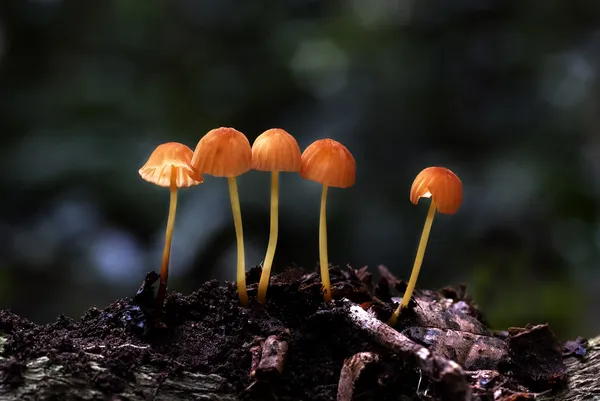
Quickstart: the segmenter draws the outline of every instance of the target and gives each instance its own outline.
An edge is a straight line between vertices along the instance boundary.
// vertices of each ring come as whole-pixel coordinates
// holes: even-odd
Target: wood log
[[[134,380],[127,383],[120,393],[108,396],[91,380],[83,380],[76,375],[63,372],[61,366],[55,366],[46,356],[29,361],[25,366],[14,366],[21,371],[19,383],[12,382],[9,376],[11,360],[0,357],[4,376],[0,383],[0,401],[66,400],[80,400],[93,401],[100,400],[159,401],[200,400],[223,401],[240,401],[241,397],[223,392],[227,380],[218,375],[212,374],[207,375],[188,372],[182,372],[175,377],[168,377],[152,366],[142,366],[134,372]],[[537,399],[544,401],[569,401],[600,400],[600,336],[589,340],[589,351],[583,360],[573,357],[566,358],[569,375],[568,387],[557,393],[540,395]],[[100,374],[106,370],[100,356],[90,363],[90,367]],[[0,337],[0,345],[4,342],[4,338]]]
[[[77,400],[88,401],[105,400],[118,401],[122,400],[135,401],[142,401],[153,400],[158,401],[199,400],[222,401],[240,401],[238,397],[221,391],[226,380],[221,376],[214,374],[205,375],[186,372],[182,372],[175,378],[166,377],[163,373],[152,367],[146,366],[139,367],[134,373],[135,380],[128,382],[121,392],[117,394],[107,394],[92,381],[82,379],[73,374],[68,374],[62,371],[62,367],[52,364],[48,357],[42,357],[29,361],[25,366],[24,371],[20,372],[20,379],[18,383],[12,382],[6,373],[10,371],[11,360],[0,357],[0,361],[3,365],[4,376],[1,381],[0,388],[0,401],[21,401],[56,400],[73,401]],[[101,374],[108,369],[103,366],[102,358],[90,362],[90,368]],[[4,338],[0,337],[0,343],[4,343]]]
[[[541,395],[537,400],[544,401],[576,401],[591,400],[593,401],[600,400],[600,336],[589,340],[589,345],[588,352],[583,360],[575,357],[569,357],[565,359],[568,370],[568,386],[562,391],[557,393]]]

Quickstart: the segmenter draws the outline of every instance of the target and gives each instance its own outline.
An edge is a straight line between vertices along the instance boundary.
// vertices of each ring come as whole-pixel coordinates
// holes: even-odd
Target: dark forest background
[[[159,270],[169,193],[142,180],[137,171],[158,143],[177,140],[193,148],[202,135],[216,126],[234,126],[253,140],[267,128],[282,127],[294,135],[302,148],[325,136],[341,141],[354,153],[358,168],[355,187],[329,191],[329,261],[356,267],[384,265],[400,277],[408,279],[428,205],[412,205],[407,198],[412,180],[423,167],[440,164],[453,170],[464,182],[464,202],[456,216],[437,215],[418,286],[437,287],[464,281],[495,328],[549,321],[560,336],[591,335],[600,331],[600,138],[599,129],[600,1],[417,0],[279,1],[121,0],[0,0],[0,304],[41,323],[52,321],[61,313],[75,318],[92,305],[102,307],[116,298],[132,295],[148,270]],[[225,179],[207,177],[204,184],[181,192],[173,245],[170,290],[189,292],[207,279],[235,279],[235,238]],[[314,269],[318,260],[319,184],[302,181],[296,173],[281,177],[280,239],[275,261],[276,271],[295,263]],[[267,243],[269,215],[269,174],[252,171],[239,178],[248,267],[262,262]]]

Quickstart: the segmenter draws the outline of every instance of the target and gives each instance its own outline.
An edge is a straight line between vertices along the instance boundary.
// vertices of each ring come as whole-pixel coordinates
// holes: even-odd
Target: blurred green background
[[[158,143],[177,140],[193,148],[204,133],[217,126],[233,126],[246,134],[251,142],[267,128],[280,127],[295,135],[302,149],[318,138],[331,137],[344,143],[355,155],[358,169],[355,187],[330,190],[328,214],[330,262],[358,267],[384,265],[403,279],[408,279],[428,205],[412,205],[407,198],[412,180],[422,168],[438,164],[452,169],[464,182],[464,202],[457,215],[436,217],[418,286],[437,287],[463,281],[495,328],[548,321],[561,337],[600,333],[600,137],[599,133],[600,1],[415,0],[277,1],[121,0],[1,0],[0,5],[0,189],[0,305],[39,322],[53,321],[60,312],[75,318],[92,305],[102,307],[118,297],[132,295],[148,270],[159,270],[169,193],[142,180],[137,171]],[[188,293],[208,278],[235,279],[235,238],[225,179],[206,177],[205,184],[181,192],[173,246],[170,289]],[[276,270],[294,263],[312,268],[317,266],[319,184],[303,181],[295,173],[281,177],[280,239],[275,261]],[[239,178],[248,266],[260,264],[266,250],[269,218],[269,174],[253,171]]]

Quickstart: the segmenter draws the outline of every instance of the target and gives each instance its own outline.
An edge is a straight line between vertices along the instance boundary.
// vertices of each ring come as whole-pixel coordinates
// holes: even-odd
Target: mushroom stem
[[[170,205],[166,231],[164,250],[163,252],[159,286],[157,294],[156,303],[158,310],[162,309],[166,293],[170,255],[175,219],[177,204],[177,197],[178,193],[177,188],[175,185],[175,179],[172,179],[172,184],[170,188]],[[172,169],[172,176],[175,176],[175,169]]]
[[[327,244],[326,208],[326,205],[328,186],[323,184],[321,200],[320,219],[319,241],[320,259],[320,266],[321,278],[324,290],[324,300],[329,302],[332,298],[331,293],[329,271]]]
[[[229,177],[228,180],[230,197],[235,228],[237,241],[237,252],[238,256],[237,261],[237,285],[240,302],[243,307],[248,307],[248,298],[246,286],[245,255],[244,254],[243,230],[242,223],[241,210],[236,180],[236,177]]]
[[[416,256],[411,274],[408,285],[401,302],[391,317],[388,322],[390,326],[394,326],[396,323],[402,308],[406,308],[410,301],[416,284],[426,249],[428,238],[430,233],[436,210],[436,205],[432,197],[429,210],[426,219]]]
[[[276,170],[272,172],[271,189],[270,234],[268,246],[263,266],[257,294],[258,301],[262,304],[266,304],[266,294],[269,283],[270,273],[275,253],[278,236],[278,217],[279,201],[278,197],[279,191],[279,174]]]

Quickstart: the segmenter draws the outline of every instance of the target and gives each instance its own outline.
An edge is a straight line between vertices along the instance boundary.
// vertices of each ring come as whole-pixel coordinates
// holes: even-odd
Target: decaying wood
[[[337,401],[352,401],[355,388],[355,384],[359,377],[361,372],[365,369],[366,366],[374,362],[377,362],[379,358],[377,354],[370,352],[360,352],[345,360],[341,370],[337,393]]]
[[[182,372],[175,377],[169,377],[151,366],[142,366],[134,372],[135,381],[125,382],[122,391],[114,395],[113,400],[145,401],[149,400],[164,401],[202,400],[221,401],[240,401],[240,397],[222,392],[226,380],[218,375],[206,375],[187,372]],[[106,394],[91,381],[82,380],[75,375],[65,373],[60,366],[53,365],[48,358],[43,357],[30,361],[24,367],[16,366],[15,369],[23,369],[22,382],[14,383],[4,377],[0,379],[0,400],[12,401],[21,400],[47,400],[52,399],[97,401],[106,400]],[[570,356],[566,361],[569,372],[569,386],[562,393],[541,395],[538,399],[544,401],[579,401],[600,399],[600,336],[589,340],[589,352],[582,360]],[[89,364],[100,376],[106,370],[100,357]],[[6,367],[11,361],[0,357],[0,362]],[[4,340],[0,336],[0,345]]]
[[[258,376],[273,374],[281,374],[283,371],[286,358],[287,358],[288,346],[287,342],[282,340],[277,335],[271,335],[266,339],[262,345],[261,355],[261,359],[257,367],[256,374]]]
[[[251,383],[248,389],[252,388],[259,380],[263,379],[268,381],[271,376],[276,375],[281,375],[284,369],[288,351],[288,343],[277,335],[272,335],[261,341],[259,345],[255,345],[250,348],[250,352],[252,357],[249,375]]]

